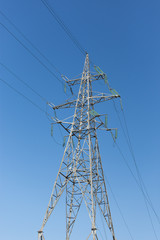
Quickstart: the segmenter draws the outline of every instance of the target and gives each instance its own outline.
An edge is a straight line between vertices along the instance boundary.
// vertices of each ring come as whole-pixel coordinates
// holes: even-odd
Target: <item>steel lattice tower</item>
[[[66,240],[69,240],[83,199],[88,211],[91,222],[91,231],[87,239],[93,238],[93,240],[98,239],[96,228],[96,207],[98,206],[105,220],[112,235],[113,240],[115,240],[115,236],[109,203],[102,165],[97,136],[97,129],[103,129],[112,133],[116,129],[109,129],[101,119],[101,116],[94,109],[94,105],[101,102],[120,97],[117,93],[107,95],[103,93],[99,93],[93,96],[92,87],[92,82],[100,79],[100,78],[104,79],[105,75],[101,72],[96,75],[91,75],[90,71],[89,58],[88,53],[86,56],[82,77],[78,79],[70,80],[67,79],[66,82],[70,88],[71,87],[76,84],[80,84],[77,100],[70,101],[58,106],[51,104],[50,105],[54,110],[59,109],[75,107],[73,122],[67,122],[67,120],[60,120],[56,117],[52,119],[62,126],[69,133],[68,138],[58,173],[51,195],[41,228],[38,232],[38,240],[44,240],[43,229],[54,209],[64,190],[66,190]]]

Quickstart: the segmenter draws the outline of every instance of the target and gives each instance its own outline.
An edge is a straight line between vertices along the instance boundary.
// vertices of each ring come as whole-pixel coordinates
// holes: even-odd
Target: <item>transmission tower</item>
[[[113,89],[109,88],[111,94],[98,93],[94,94],[92,90],[92,82],[104,79],[109,87],[106,74],[105,75],[99,67],[95,67],[97,73],[93,75],[90,72],[89,57],[87,53],[86,56],[83,72],[81,78],[70,80],[65,77],[65,82],[70,89],[75,85],[79,85],[78,98],[71,101],[66,101],[64,104],[56,106],[52,104],[49,104],[54,110],[74,107],[75,109],[71,122],[68,119],[60,120],[55,116],[52,120],[61,125],[68,133],[68,137],[60,166],[53,188],[49,202],[41,228],[38,232],[38,240],[44,240],[43,230],[45,226],[64,190],[66,191],[66,240],[69,240],[80,208],[83,200],[84,200],[91,222],[91,230],[87,239],[91,239],[95,240],[98,239],[96,224],[96,210],[98,206],[102,214],[111,233],[113,240],[116,240],[115,235],[108,198],[101,159],[98,142],[97,133],[97,129],[100,129],[110,131],[115,142],[116,134],[116,129],[111,129],[107,127],[106,119],[106,115],[99,115],[94,109],[94,105],[109,100],[120,97],[118,93]],[[105,120],[101,121],[104,116]]]

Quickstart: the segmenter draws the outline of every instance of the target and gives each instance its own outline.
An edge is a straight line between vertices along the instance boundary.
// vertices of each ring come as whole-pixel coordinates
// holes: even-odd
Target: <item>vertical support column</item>
[[[92,167],[92,146],[91,142],[90,125],[90,73],[89,58],[87,53],[86,60],[86,67],[87,67],[86,71],[87,83],[88,99],[88,136],[89,148],[89,152],[90,168],[90,182],[91,190],[92,212],[92,226],[91,231],[93,236],[93,240],[96,240],[96,233],[95,218],[94,197],[93,188],[93,184]]]

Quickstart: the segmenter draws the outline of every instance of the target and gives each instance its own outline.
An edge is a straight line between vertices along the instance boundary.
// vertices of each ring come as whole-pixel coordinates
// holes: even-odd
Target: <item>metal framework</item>
[[[115,129],[109,129],[101,118],[104,116],[99,114],[94,110],[94,105],[101,102],[120,97],[118,93],[116,92],[107,95],[103,93],[98,93],[93,96],[92,87],[92,82],[107,77],[101,71],[96,75],[92,75],[90,72],[89,57],[87,53],[86,56],[82,77],[78,79],[69,80],[65,78],[66,83],[69,88],[73,87],[75,85],[79,84],[79,90],[77,99],[72,101],[68,101],[61,105],[55,106],[52,104],[48,104],[54,109],[52,110],[75,107],[75,110],[70,123],[68,118],[60,121],[56,116],[52,119],[66,130],[68,134],[68,138],[60,166],[53,188],[49,202],[41,228],[38,232],[38,240],[44,240],[43,230],[47,222],[63,192],[66,191],[66,240],[69,240],[82,202],[84,200],[91,222],[91,231],[87,239],[91,238],[94,240],[98,239],[98,235],[96,230],[96,207],[99,207],[100,211],[102,214],[111,233],[113,240],[115,240],[115,236],[109,203],[100,154],[97,135],[97,129],[102,129],[111,132],[112,136]]]

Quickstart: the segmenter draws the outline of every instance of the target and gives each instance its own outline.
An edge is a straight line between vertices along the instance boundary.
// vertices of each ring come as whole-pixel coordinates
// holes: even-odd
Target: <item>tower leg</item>
[[[77,181],[76,178],[77,177],[72,177],[72,180],[67,184],[66,191],[66,240],[69,240],[75,222],[81,205],[83,198],[82,199],[82,194]]]
[[[55,182],[54,185],[49,202],[43,222],[41,229],[39,232],[39,236],[44,235],[42,234],[41,234],[45,225],[54,209],[57,203],[66,187],[66,186],[71,179],[72,178],[73,170],[73,144],[72,139],[73,138],[69,137],[64,153],[57,177]]]

